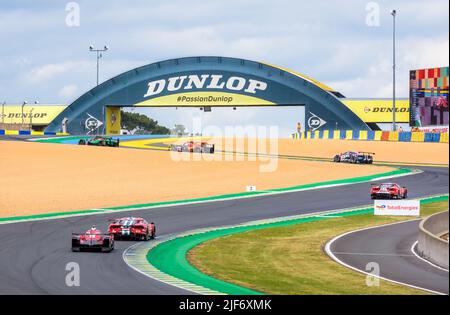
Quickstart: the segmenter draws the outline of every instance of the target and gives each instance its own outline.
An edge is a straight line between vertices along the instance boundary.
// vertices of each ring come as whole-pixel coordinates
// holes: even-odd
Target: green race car
[[[120,140],[118,139],[113,139],[112,137],[100,136],[95,136],[88,139],[80,139],[78,143],[80,145],[85,145],[104,146],[115,147],[119,147],[119,144]]]

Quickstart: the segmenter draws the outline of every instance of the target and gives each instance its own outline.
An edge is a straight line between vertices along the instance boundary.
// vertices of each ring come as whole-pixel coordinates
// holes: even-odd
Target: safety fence
[[[34,135],[38,136],[43,135],[63,136],[68,135],[67,133],[57,132],[46,132],[42,131],[24,130],[6,130],[0,129],[0,136],[3,135]]]
[[[449,133],[435,133],[419,132],[377,131],[355,130],[320,130],[318,131],[313,131],[297,132],[292,135],[294,139],[330,139],[353,140],[383,141],[412,142],[432,142],[449,143]]]

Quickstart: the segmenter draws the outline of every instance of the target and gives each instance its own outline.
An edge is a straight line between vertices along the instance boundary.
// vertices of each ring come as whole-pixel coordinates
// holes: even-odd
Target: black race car
[[[376,153],[368,152],[362,152],[348,151],[343,153],[335,155],[333,159],[334,162],[352,163],[355,164],[372,164],[373,162],[373,157]]]
[[[77,252],[85,250],[97,251],[106,252],[111,252],[114,248],[114,236],[109,234],[102,234],[100,230],[96,229],[94,226],[83,234],[79,233],[72,233],[72,251]]]

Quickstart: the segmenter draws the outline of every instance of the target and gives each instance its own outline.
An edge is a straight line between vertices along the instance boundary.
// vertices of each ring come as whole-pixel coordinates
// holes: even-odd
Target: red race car
[[[213,154],[215,150],[215,145],[213,144],[208,144],[207,142],[203,141],[194,141],[190,140],[192,141],[188,141],[181,145],[171,145],[167,148],[172,151],[182,152],[199,153],[208,153]]]
[[[111,252],[114,248],[114,236],[107,234],[102,234],[100,230],[93,226],[83,234],[79,233],[72,233],[72,251],[77,252],[84,250],[92,250],[106,252]]]
[[[403,199],[407,198],[407,194],[408,192],[406,187],[403,187],[395,183],[383,183],[379,185],[377,184],[372,185],[370,192],[371,198],[372,199]]]
[[[116,240],[123,239],[141,240],[146,241],[150,239],[154,239],[156,235],[156,227],[153,222],[149,223],[143,218],[131,217],[126,217],[113,220],[109,227],[107,232],[114,236]]]

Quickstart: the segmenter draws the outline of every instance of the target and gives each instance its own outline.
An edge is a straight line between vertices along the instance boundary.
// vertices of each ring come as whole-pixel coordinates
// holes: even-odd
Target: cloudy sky
[[[388,13],[395,7],[398,11],[397,21],[398,37],[398,95],[406,97],[408,93],[408,69],[449,65],[449,0],[386,0],[374,1],[352,0],[339,1],[319,0],[311,1],[279,0],[275,1],[251,0],[204,1],[200,0],[137,0],[133,1],[103,0],[90,0],[76,1],[80,8],[79,25],[68,17],[67,1],[45,0],[1,0],[0,5],[0,102],[15,103],[38,100],[42,103],[69,103],[95,85],[95,55],[87,50],[90,44],[101,47],[106,44],[111,48],[102,58],[100,80],[102,81],[134,67],[169,58],[199,55],[222,55],[272,63],[299,71],[327,84],[349,97],[390,97],[392,92],[391,77],[392,16]]]

